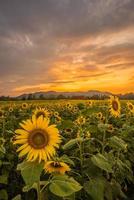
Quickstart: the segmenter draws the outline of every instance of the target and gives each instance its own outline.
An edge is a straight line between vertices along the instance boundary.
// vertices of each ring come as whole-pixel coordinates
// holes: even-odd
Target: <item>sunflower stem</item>
[[[42,200],[41,194],[40,181],[37,183],[37,194],[38,200]]]
[[[5,130],[5,118],[3,118],[3,124],[2,131],[2,135],[4,138]]]
[[[104,129],[103,138],[102,145],[103,143],[102,148],[102,154],[104,154],[105,144],[106,132]]]

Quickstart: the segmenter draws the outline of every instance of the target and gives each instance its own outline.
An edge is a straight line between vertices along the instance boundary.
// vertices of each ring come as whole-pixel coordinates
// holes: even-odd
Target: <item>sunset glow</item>
[[[93,1],[89,0],[61,0],[37,1],[15,1],[11,2],[2,1],[0,9],[0,47],[0,95],[9,95],[14,96],[24,93],[53,90],[56,91],[85,91],[92,90],[109,91],[115,93],[119,93],[134,92],[134,13],[133,11],[134,7],[133,0],[119,0],[115,1],[111,0],[98,0]]]

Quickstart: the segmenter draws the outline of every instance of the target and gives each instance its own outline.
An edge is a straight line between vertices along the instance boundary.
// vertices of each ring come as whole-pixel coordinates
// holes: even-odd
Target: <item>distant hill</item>
[[[0,101],[15,100],[33,100],[40,99],[38,100],[51,99],[103,99],[101,100],[106,99],[111,95],[115,95],[122,99],[134,100],[134,93],[119,94],[115,94],[108,92],[104,92],[96,90],[88,90],[90,91],[82,92],[58,92],[54,91],[40,92],[31,93],[23,94],[19,96],[15,97],[11,97],[7,96],[8,97],[2,96],[0,97]]]
[[[113,93],[107,92],[103,92],[95,90],[90,90],[86,92],[61,92],[51,91],[43,92],[39,92],[28,94],[23,94],[15,98],[22,100],[20,99],[27,99],[31,98],[35,99],[46,98],[74,98],[72,97],[77,98],[91,98],[97,96],[100,98],[104,96],[107,97]]]

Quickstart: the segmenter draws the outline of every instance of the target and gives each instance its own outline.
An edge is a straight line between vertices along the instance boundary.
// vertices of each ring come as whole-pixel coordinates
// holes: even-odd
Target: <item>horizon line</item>
[[[13,98],[14,97],[18,97],[22,95],[34,94],[39,93],[55,92],[60,93],[81,93],[94,92],[109,93],[113,94],[114,95],[122,95],[134,93],[134,91],[126,92],[115,93],[110,91],[97,90],[96,88],[96,90],[92,90],[82,91],[57,91],[53,90],[41,91],[30,92],[18,94],[19,95],[0,95],[0,97],[5,96],[3,97],[8,97]]]

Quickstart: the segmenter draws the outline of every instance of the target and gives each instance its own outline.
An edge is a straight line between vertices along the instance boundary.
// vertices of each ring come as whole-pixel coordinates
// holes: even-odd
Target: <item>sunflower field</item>
[[[134,105],[133,101],[120,101],[116,96],[112,96],[107,100],[100,101],[86,100],[79,100],[75,101],[71,100],[31,101],[1,102],[0,105],[0,200],[124,200],[134,200],[134,179],[133,175],[134,163]]]

